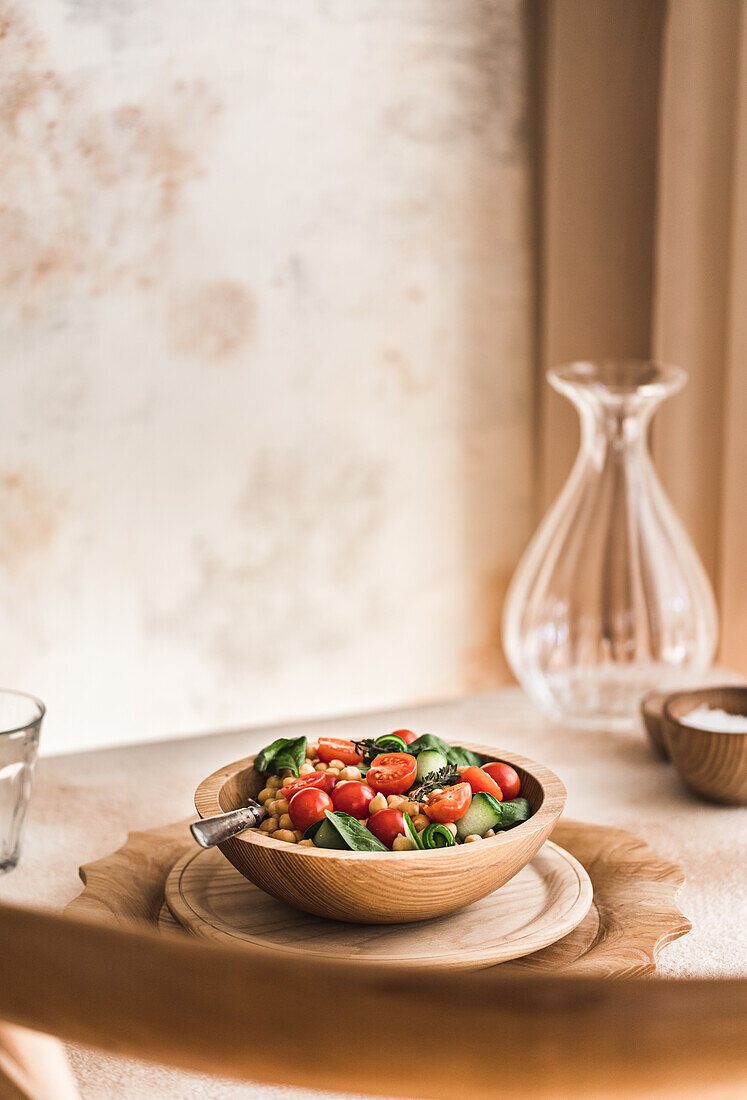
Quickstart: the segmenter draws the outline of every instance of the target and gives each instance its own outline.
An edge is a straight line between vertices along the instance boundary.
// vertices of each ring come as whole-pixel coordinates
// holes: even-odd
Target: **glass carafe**
[[[659,483],[648,452],[648,430],[653,413],[664,398],[681,390],[687,378],[680,368],[636,361],[577,362],[549,371],[549,383],[574,403],[581,420],[581,448],[565,487],[540,526],[517,569],[507,595],[503,628],[504,646],[509,663],[526,692],[552,717],[572,725],[613,729],[628,729],[636,723],[640,698],[648,689],[678,687],[711,664],[717,640],[717,615],[711,586],[692,544]]]

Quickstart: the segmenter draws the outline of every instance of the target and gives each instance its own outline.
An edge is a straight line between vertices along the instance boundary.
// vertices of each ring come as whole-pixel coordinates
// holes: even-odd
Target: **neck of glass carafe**
[[[596,464],[626,456],[648,462],[648,441],[650,422],[661,400],[650,398],[645,399],[635,398],[609,401],[585,394],[575,399],[581,422],[581,454],[593,458]]]

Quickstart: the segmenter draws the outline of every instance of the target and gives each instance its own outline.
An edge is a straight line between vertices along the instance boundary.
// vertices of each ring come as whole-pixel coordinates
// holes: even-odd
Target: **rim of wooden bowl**
[[[484,841],[478,847],[485,852],[485,843],[508,845],[514,842],[518,834],[525,837],[528,832],[539,831],[558,818],[565,807],[567,791],[559,777],[547,767],[519,754],[493,749],[494,747],[454,741],[455,746],[463,747],[489,758],[486,762],[494,761],[507,763],[529,774],[541,787],[543,800],[527,821]],[[302,858],[386,860],[399,860],[403,857],[426,857],[430,859],[446,854],[453,855],[456,846],[427,850],[411,850],[403,852],[361,852],[305,847],[278,841],[259,832],[247,832],[233,837],[234,841],[261,847],[279,849]],[[239,773],[252,767],[257,753],[224,766],[203,779],[195,791],[194,802],[201,819],[227,812],[220,802],[220,793],[224,786]]]
[[[747,685],[742,686],[733,684],[671,693],[664,701],[663,710],[664,718],[678,728],[692,735],[708,734],[717,736],[727,732],[730,737],[740,736],[739,732],[707,730],[685,723],[681,720],[701,703],[715,709],[722,709],[731,714],[747,716]]]

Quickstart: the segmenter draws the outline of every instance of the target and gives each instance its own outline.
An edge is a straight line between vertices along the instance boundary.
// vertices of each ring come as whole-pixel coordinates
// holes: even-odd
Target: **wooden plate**
[[[475,969],[514,959],[548,946],[571,932],[587,916],[592,900],[592,886],[588,875],[576,858],[549,841],[515,877],[494,893],[454,913],[415,924],[365,925],[344,923],[301,913],[263,892],[247,880],[216,850],[191,852],[178,861],[167,878],[165,893],[166,903],[175,919],[192,934],[216,942],[247,943],[257,947],[326,959],[345,957],[360,964],[394,963],[400,966],[426,965],[440,969]]]
[[[552,834],[554,840],[573,855],[587,870],[594,890],[594,902],[581,924],[565,938],[526,957],[501,964],[501,973],[531,972],[613,978],[647,974],[655,970],[658,952],[670,942],[687,933],[691,926],[675,902],[685,877],[674,863],[658,856],[645,841],[625,830],[562,819]],[[186,935],[164,906],[165,881],[177,860],[196,851],[186,820],[147,831],[132,833],[120,849],[79,869],[85,888],[67,907],[71,912],[116,925],[159,927],[159,917],[165,933]]]

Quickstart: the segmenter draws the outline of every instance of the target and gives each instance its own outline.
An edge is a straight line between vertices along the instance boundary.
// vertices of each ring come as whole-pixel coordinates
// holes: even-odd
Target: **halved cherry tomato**
[[[414,782],[417,772],[417,762],[415,757],[408,753],[396,752],[380,754],[374,758],[366,776],[366,782],[376,791],[388,794],[396,794],[406,792]]]
[[[295,828],[305,832],[313,823],[324,818],[326,810],[333,811],[333,801],[327,793],[314,787],[308,787],[297,792],[290,801],[288,813]]]
[[[410,730],[406,729],[399,729],[391,732],[392,734],[401,738],[408,744],[417,739],[417,734]]]
[[[500,787],[493,777],[481,767],[477,766],[470,766],[461,770],[461,777],[462,781],[469,783],[473,794],[481,792],[485,792],[490,794],[500,801],[504,798]]]
[[[404,813],[393,808],[386,808],[376,812],[367,820],[367,828],[387,847],[391,849],[395,839],[399,835],[408,835],[404,820]]]
[[[472,791],[469,782],[461,782],[453,786],[446,788],[439,794],[432,794],[424,806],[425,813],[431,821],[442,823],[452,823],[460,819],[468,809],[472,799]]]
[[[495,781],[502,791],[504,800],[511,800],[517,797],[520,793],[521,783],[518,773],[510,766],[504,763],[491,762],[483,766],[483,770],[487,772]]]
[[[337,786],[332,795],[332,799],[335,811],[341,811],[361,820],[365,820],[368,816],[368,807],[370,802],[375,796],[375,792],[365,783],[353,780],[343,782]]]
[[[357,765],[362,761],[362,757],[355,749],[353,742],[341,739],[321,738],[318,744],[318,755],[321,762],[329,763],[333,760],[340,760],[344,765],[349,766]]]
[[[337,781],[337,777],[326,773],[318,772],[292,779],[283,786],[280,792],[280,796],[289,800],[300,790],[311,788],[316,788],[324,791],[329,794],[333,789]]]

